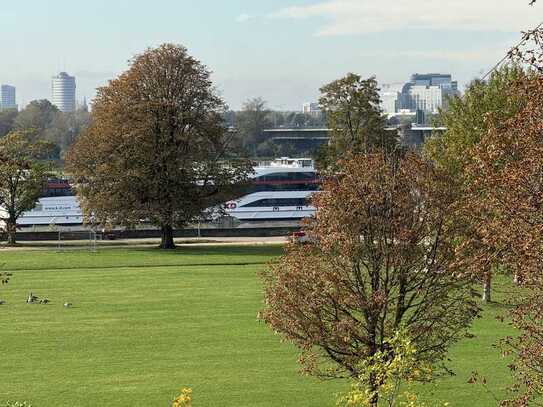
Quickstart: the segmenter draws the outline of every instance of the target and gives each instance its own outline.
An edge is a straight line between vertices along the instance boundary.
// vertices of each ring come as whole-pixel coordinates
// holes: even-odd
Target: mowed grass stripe
[[[0,264],[4,270],[74,269],[103,268],[114,268],[135,266],[140,267],[190,265],[204,265],[253,264],[265,263],[275,258],[283,253],[283,247],[279,245],[261,245],[257,246],[217,246],[181,247],[176,250],[164,251],[152,248],[126,248],[100,249],[96,252],[91,252],[87,250],[72,250],[58,252],[54,250],[48,251],[41,250],[31,251],[17,250],[13,251],[5,250],[0,250]]]
[[[63,271],[67,270],[74,271],[72,270],[85,271],[114,269],[115,270],[133,268],[141,268],[141,265],[124,265],[122,266],[97,266],[95,267],[87,266],[83,268],[71,266],[64,267],[60,266],[56,266],[53,268],[45,268],[41,267],[35,268],[13,268],[9,269],[4,266],[0,268],[4,272],[29,271]],[[216,267],[225,266],[238,266],[261,265],[269,264],[275,262],[272,260],[268,261],[244,262],[210,263],[198,263],[176,264],[162,264],[146,265],[145,269],[175,267],[189,267],[212,266]]]

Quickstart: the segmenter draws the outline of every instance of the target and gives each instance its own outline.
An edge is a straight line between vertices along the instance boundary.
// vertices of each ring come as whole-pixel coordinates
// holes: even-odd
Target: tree
[[[290,123],[292,127],[295,127],[300,128],[305,126],[307,121],[307,119],[306,115],[302,113],[297,112],[293,114],[291,123]]]
[[[543,304],[543,276],[541,272],[541,253],[543,249],[543,218],[541,209],[543,205],[543,140],[540,136],[543,132],[543,29],[538,28],[524,32],[520,43],[509,51],[508,55],[513,62],[531,67],[532,74],[515,83],[509,94],[523,101],[521,108],[511,117],[501,123],[492,123],[487,134],[474,149],[473,158],[465,171],[472,180],[465,202],[468,209],[477,219],[478,235],[473,239],[465,240],[460,249],[468,253],[472,267],[479,268],[496,262],[511,269],[515,274],[517,282],[523,289],[510,299],[513,307],[510,313],[510,324],[521,332],[518,336],[505,338],[501,343],[505,355],[513,355],[514,361],[509,366],[515,381],[510,399],[502,402],[502,406],[526,407],[530,405],[539,405],[543,396],[543,322],[541,311]],[[480,240],[493,250],[481,250]]]
[[[270,115],[270,111],[266,106],[266,102],[261,98],[254,98],[246,101],[243,106],[242,111],[238,112],[236,118],[236,126],[238,130],[239,144],[254,156],[257,157],[257,146],[264,142],[263,130],[271,127],[272,123],[269,117]]]
[[[322,95],[318,101],[327,119],[327,124],[330,131],[330,142],[321,155],[321,163],[324,168],[332,163],[339,157],[343,157],[345,153],[350,152],[358,153],[363,152],[370,152],[377,148],[390,150],[395,148],[397,141],[397,134],[392,131],[385,131],[386,119],[381,109],[377,82],[374,77],[364,80],[358,75],[350,73],[344,77],[323,86],[320,90]]]
[[[520,94],[510,91],[513,85],[527,76],[524,70],[515,65],[510,66],[506,65],[492,73],[488,81],[475,80],[468,87],[463,96],[450,99],[448,109],[440,112],[439,121],[448,129],[442,134],[436,135],[427,141],[424,147],[424,154],[433,160],[438,167],[443,169],[449,173],[459,194],[463,194],[473,180],[466,173],[465,169],[473,160],[473,148],[484,139],[491,127],[498,127],[516,114],[523,106],[525,99]],[[497,265],[489,265],[483,270],[476,270],[483,282],[483,299],[486,303],[491,300],[491,289],[492,271]],[[466,237],[474,236],[477,228],[473,223],[477,221],[469,208],[467,211],[457,211],[457,221],[464,223]],[[492,250],[492,248],[481,246],[480,250]]]
[[[412,152],[403,157],[376,152],[368,154],[356,154],[338,164],[339,173],[325,180],[321,191],[312,198],[317,213],[306,226],[311,243],[288,245],[286,254],[264,275],[265,291],[265,307],[261,316],[271,328],[296,345],[301,351],[300,362],[307,373],[323,377],[361,376],[360,367],[379,352],[387,352],[391,349],[387,340],[403,328],[415,347],[419,360],[438,364],[444,357],[450,344],[461,338],[478,311],[469,286],[470,279],[455,267],[455,223],[447,219],[455,196],[448,191],[449,178]],[[368,390],[374,394],[380,384],[376,378],[370,378]],[[370,405],[376,406],[378,401],[376,396]]]
[[[0,207],[2,211],[0,219],[5,225],[8,236],[8,245],[16,245],[16,233],[17,221],[23,212],[33,209],[39,197],[46,185],[49,172],[49,165],[41,160],[48,156],[52,146],[47,142],[35,140],[35,136],[31,133],[15,131],[0,139]]]
[[[55,159],[61,159],[78,135],[88,127],[90,122],[90,115],[88,111],[80,109],[74,112],[65,113],[58,110],[58,108],[46,100],[37,100],[31,102],[15,119],[14,127],[20,130],[36,132],[41,139],[49,141],[55,145],[54,154]]]
[[[389,347],[385,352],[379,351],[374,355],[362,362],[360,368],[361,372],[354,382],[349,392],[339,400],[338,406],[353,407],[366,407],[371,406],[375,399],[384,400],[384,404],[390,407],[399,405],[413,407],[422,407],[426,404],[418,402],[418,398],[415,394],[408,392],[400,394],[402,384],[407,384],[432,380],[432,368],[417,357],[417,352],[410,340],[406,336],[400,329],[393,338],[386,339]],[[373,381],[380,383],[376,389],[371,390]],[[402,403],[402,399],[407,400]]]
[[[245,180],[251,170],[249,163],[242,161],[227,160],[232,136],[224,127],[225,104],[214,92],[209,72],[204,65],[189,55],[184,47],[170,44],[165,44],[134,57],[128,70],[106,86],[99,89],[93,105],[93,120],[88,130],[78,138],[67,156],[67,169],[74,177],[78,194],[87,217],[92,216],[97,222],[125,225],[133,225],[145,219],[160,227],[162,235],[161,248],[174,249],[173,228],[185,226],[196,218],[203,216],[204,212],[231,198],[237,186]]]
[[[475,148],[473,160],[466,170],[472,181],[466,201],[467,208],[477,221],[477,238],[464,241],[460,249],[470,255],[470,265],[479,270],[496,263],[509,268],[517,277],[517,282],[525,289],[512,298],[514,307],[511,313],[511,324],[520,330],[520,336],[506,339],[504,343],[506,351],[515,355],[515,361],[510,366],[516,379],[515,394],[505,405],[518,406],[527,406],[543,397],[543,321],[541,315],[543,292],[543,277],[541,273],[543,242],[543,140],[543,76],[539,75],[526,78],[515,86],[514,90],[525,102],[519,112],[499,125],[491,126],[488,133]],[[493,248],[482,250],[480,240],[484,243],[483,248]]]
[[[322,112],[315,115],[311,114],[307,114],[305,115],[306,119],[306,126],[313,127],[324,127],[326,124],[325,116]]]
[[[56,116],[51,125],[44,133],[44,138],[54,143],[58,148],[59,152],[59,156],[61,159],[80,134],[86,130],[90,124],[91,116],[89,111],[79,109],[74,112],[63,113],[61,112]]]
[[[0,110],[0,138],[3,137],[13,130],[15,120],[19,112],[15,109],[9,109],[5,110]]]
[[[434,161],[438,167],[445,169],[455,178],[465,178],[464,169],[471,159],[470,152],[488,132],[490,127],[499,125],[516,114],[522,107],[524,100],[516,93],[509,91],[514,84],[526,77],[526,73],[521,67],[514,65],[505,65],[492,73],[488,81],[476,80],[469,84],[463,96],[450,98],[448,109],[441,111],[438,119],[441,125],[448,129],[444,132],[429,139],[424,146],[424,153]]]
[[[259,144],[256,149],[256,153],[258,157],[267,157],[274,158],[278,156],[286,156],[277,152],[281,151],[280,146],[278,146],[270,140],[269,140]]]
[[[19,130],[33,130],[42,135],[49,128],[50,128],[60,112],[57,107],[44,98],[43,100],[35,100],[30,102],[25,109],[21,111],[15,120],[15,128]]]

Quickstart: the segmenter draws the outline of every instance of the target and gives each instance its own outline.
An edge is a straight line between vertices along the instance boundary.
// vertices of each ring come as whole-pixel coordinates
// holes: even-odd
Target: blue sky
[[[317,99],[319,86],[349,72],[355,72],[365,76],[376,75],[381,82],[398,82],[406,80],[411,73],[432,71],[449,72],[463,84],[490,68],[519,37],[519,31],[537,25],[543,18],[543,3],[530,8],[527,0],[209,0],[69,0],[27,0],[23,2],[3,1],[0,7],[0,36],[1,40],[0,83],[10,83],[18,88],[18,103],[24,104],[33,99],[50,97],[50,76],[63,69],[77,76],[78,96],[92,98],[95,89],[127,68],[127,59],[146,48],[165,42],[182,43],[214,72],[213,80],[229,105],[238,109],[246,98],[261,96],[274,108],[285,109],[300,108],[303,102]]]

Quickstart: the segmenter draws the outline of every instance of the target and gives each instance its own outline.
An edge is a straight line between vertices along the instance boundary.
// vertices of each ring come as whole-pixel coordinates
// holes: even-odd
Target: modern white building
[[[0,85],[0,110],[13,109],[17,109],[16,98],[16,88],[12,86],[8,85]]]
[[[444,91],[440,86],[435,86],[415,85],[408,88],[408,94],[411,101],[410,110],[421,110],[425,112],[437,113],[440,108],[443,107]]]
[[[384,113],[389,116],[394,115],[399,111],[399,105],[400,95],[403,87],[403,83],[393,83],[391,84],[384,84],[380,85],[380,89],[379,94],[381,101],[381,107]]]
[[[69,75],[65,72],[62,72],[52,78],[52,97],[51,101],[61,112],[72,112],[76,110],[76,84],[75,77]]]
[[[439,109],[445,107],[447,98],[458,95],[458,85],[456,81],[452,81],[451,74],[428,73],[430,74],[415,74],[411,76],[411,81],[405,84],[401,92],[399,103],[399,108],[414,111],[418,110],[431,113],[437,113]]]
[[[322,112],[321,109],[320,105],[317,103],[311,103],[307,102],[309,103],[304,103],[302,107],[302,110],[304,114],[308,114],[314,116],[320,116]]]

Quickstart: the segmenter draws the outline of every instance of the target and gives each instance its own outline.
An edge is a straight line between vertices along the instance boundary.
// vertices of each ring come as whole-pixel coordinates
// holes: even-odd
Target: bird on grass
[[[38,297],[32,294],[34,293],[30,292],[27,298],[26,302],[29,303],[33,303],[37,301],[38,299]]]

